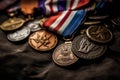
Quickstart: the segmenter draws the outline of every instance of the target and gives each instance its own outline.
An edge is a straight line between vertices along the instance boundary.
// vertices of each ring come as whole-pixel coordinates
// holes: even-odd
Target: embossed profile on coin
[[[28,37],[30,33],[30,29],[26,27],[24,27],[12,33],[9,33],[7,36],[7,38],[11,41],[20,41]]]
[[[109,42],[109,40],[110,42],[112,38],[112,34],[111,31],[104,26],[102,25],[93,25],[95,26],[90,26],[86,31],[87,36],[92,40],[96,42],[105,43]]]
[[[4,24],[0,25],[0,26],[2,30],[9,31],[15,30],[21,27],[23,26],[21,25],[23,25],[25,21],[23,19],[19,18],[11,18],[13,19],[9,19],[6,21],[2,23]]]
[[[87,37],[83,35],[79,35],[81,36],[77,36],[73,41],[72,49],[73,53],[77,55],[79,57],[85,59],[94,59],[98,57],[99,57],[104,54],[106,50],[106,46],[100,45],[95,44],[89,41]]]
[[[76,62],[78,59],[73,53],[71,50],[72,44],[70,43],[66,43],[62,44],[55,49],[53,53],[52,57],[55,63],[61,66],[68,66]]]
[[[46,51],[50,50],[56,46],[58,40],[57,39],[56,35],[53,34],[45,30],[39,30],[41,31],[34,32],[34,33],[30,35],[29,40],[30,41],[28,41],[31,47],[39,51]]]
[[[31,32],[34,32],[42,29],[40,25],[39,24],[39,20],[33,20],[35,21],[31,21],[26,25],[30,28]]]

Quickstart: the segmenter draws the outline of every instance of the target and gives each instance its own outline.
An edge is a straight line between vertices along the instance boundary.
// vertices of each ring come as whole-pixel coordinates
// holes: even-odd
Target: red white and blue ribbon
[[[39,8],[44,14],[48,15],[56,13],[61,11],[70,10],[75,10],[80,8],[89,3],[90,0],[39,0]]]
[[[59,12],[59,13],[55,15],[50,17],[45,21],[44,26],[50,30],[56,32],[61,35],[65,37],[71,36],[78,28],[79,26],[82,22],[86,14],[86,10],[84,10],[70,11],[69,10],[67,11]]]
[[[79,26],[82,22],[86,14],[86,10],[79,10],[81,7],[89,3],[89,0],[39,0],[39,9],[43,11],[43,13],[47,15],[51,15],[46,21],[45,20],[44,27],[45,27],[50,30],[55,32],[63,36],[63,37],[67,37],[72,35],[78,28]],[[53,13],[55,15],[52,15]]]

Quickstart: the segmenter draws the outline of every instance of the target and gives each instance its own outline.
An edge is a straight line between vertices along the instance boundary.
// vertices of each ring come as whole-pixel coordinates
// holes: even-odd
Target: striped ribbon
[[[45,21],[44,26],[50,30],[55,32],[63,36],[63,37],[67,37],[72,35],[78,28],[79,26],[82,22],[86,14],[86,10],[82,10],[72,11],[67,10],[69,11],[65,11],[59,12],[59,13],[55,15],[50,17]]]
[[[89,3],[90,0],[39,0],[39,8],[44,14],[48,15],[56,13],[61,11],[70,10],[75,10],[80,8]]]

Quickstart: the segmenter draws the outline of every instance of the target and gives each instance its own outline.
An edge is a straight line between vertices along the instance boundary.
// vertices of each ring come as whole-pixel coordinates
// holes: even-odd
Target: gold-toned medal
[[[37,31],[31,34],[28,41],[30,46],[36,50],[41,51],[47,51],[53,49],[56,45],[58,41],[57,36],[52,33],[45,30],[39,30],[41,31]]]
[[[9,31],[15,30],[21,27],[22,27],[22,26],[24,23],[26,21],[21,18],[12,17],[14,18],[10,18],[1,24],[0,27],[2,30]],[[10,15],[13,16],[13,15],[14,14]]]
[[[97,42],[102,43],[106,43],[110,41],[111,41],[111,40],[113,36],[111,31],[104,26],[106,25],[92,25],[94,26],[90,26],[86,31],[86,33],[88,37],[89,38],[94,41]]]

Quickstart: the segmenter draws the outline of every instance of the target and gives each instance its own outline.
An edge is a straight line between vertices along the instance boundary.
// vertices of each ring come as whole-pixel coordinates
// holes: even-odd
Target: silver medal
[[[30,21],[26,26],[31,29],[29,30],[32,32],[34,32],[42,29],[40,25],[39,24],[39,20],[33,20],[35,21]]]
[[[95,44],[89,41],[86,36],[82,35],[78,36],[73,40],[73,42],[72,49],[73,53],[77,55],[79,57],[85,59],[93,59],[99,57],[104,54],[106,50],[106,46],[100,45]]]
[[[7,36],[8,40],[13,41],[20,41],[28,37],[30,33],[30,29],[28,27],[24,26],[24,27],[14,32],[8,34]]]

